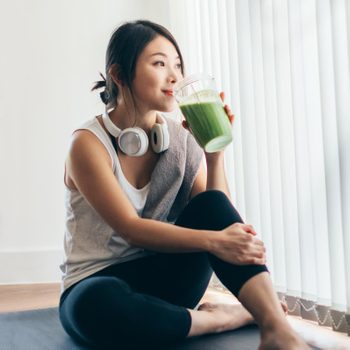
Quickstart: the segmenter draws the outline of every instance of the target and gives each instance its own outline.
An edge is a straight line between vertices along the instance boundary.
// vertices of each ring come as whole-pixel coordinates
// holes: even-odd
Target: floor
[[[7,285],[0,285],[0,312],[6,312],[28,310],[53,307],[57,307],[60,293],[60,285],[56,283],[48,284]],[[294,329],[307,341],[311,344],[323,349],[345,350],[350,348],[350,338],[344,334],[335,332],[328,328],[318,326],[312,322],[306,321],[296,317],[288,316],[288,319]],[[237,302],[236,298],[229,294],[214,290],[209,288],[200,302],[210,302],[233,303]]]
[[[58,306],[60,291],[60,285],[56,283],[52,283],[48,284],[34,284],[12,285],[0,285],[0,312],[20,311],[52,307]]]

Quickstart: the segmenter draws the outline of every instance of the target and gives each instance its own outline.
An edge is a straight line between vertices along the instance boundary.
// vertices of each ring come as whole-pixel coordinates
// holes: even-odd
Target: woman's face
[[[142,112],[147,112],[150,110],[155,110],[165,112],[169,112],[173,110],[175,106],[175,100],[172,94],[175,83],[182,79],[181,66],[181,61],[175,48],[171,42],[162,36],[158,36],[148,44],[144,49],[137,60],[135,72],[135,77],[132,84],[133,92],[136,104]]]

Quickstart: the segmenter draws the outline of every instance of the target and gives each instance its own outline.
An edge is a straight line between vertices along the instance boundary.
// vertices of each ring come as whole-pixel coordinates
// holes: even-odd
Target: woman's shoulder
[[[111,143],[109,138],[108,133],[105,128],[100,119],[101,116],[96,116],[86,121],[79,126],[74,129],[71,136],[71,143],[74,142],[81,143],[83,144],[92,142],[94,146],[98,145],[103,148],[107,148],[108,152],[111,146],[110,143]]]
[[[73,130],[71,137],[68,152],[68,156],[81,157],[85,156],[90,158],[95,157],[97,158],[102,156],[104,158],[111,164],[110,156],[103,139],[103,130],[100,125],[96,117],[95,117],[85,122],[78,127]]]
[[[73,129],[71,136],[70,145],[78,144],[78,145],[87,143],[91,142],[94,143],[98,141],[98,139],[96,133],[96,124],[98,124],[97,117],[88,120],[82,123],[78,126]]]

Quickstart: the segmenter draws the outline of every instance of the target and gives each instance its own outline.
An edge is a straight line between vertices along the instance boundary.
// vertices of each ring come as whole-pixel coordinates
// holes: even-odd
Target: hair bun
[[[109,101],[110,97],[110,95],[106,89],[100,93],[100,97],[104,104],[107,105]]]

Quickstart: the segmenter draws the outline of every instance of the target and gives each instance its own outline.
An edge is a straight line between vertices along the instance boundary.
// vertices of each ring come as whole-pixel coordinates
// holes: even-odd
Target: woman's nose
[[[168,81],[172,83],[176,83],[179,79],[178,73],[174,70],[176,69],[170,69],[168,77]]]
[[[169,75],[168,80],[169,83],[175,84],[177,81],[177,79],[175,75]]]

